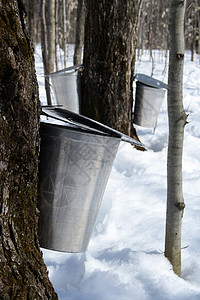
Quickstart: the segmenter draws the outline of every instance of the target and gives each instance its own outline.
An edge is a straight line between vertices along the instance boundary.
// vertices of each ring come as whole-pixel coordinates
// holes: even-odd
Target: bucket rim
[[[168,85],[161,81],[157,79],[141,73],[137,73],[134,78],[136,80],[137,80],[136,84],[139,83],[144,85],[147,86],[154,88],[161,89],[168,89]]]
[[[61,76],[65,75],[69,75],[75,72],[81,70],[79,69],[83,69],[83,65],[76,65],[72,66],[59,70],[55,72],[53,72],[44,76],[49,77],[57,75],[61,75]]]
[[[56,107],[52,108],[53,107],[50,107],[46,108],[42,108],[42,112],[41,113],[42,115],[46,115],[48,117],[52,117],[61,121],[63,121],[70,124],[75,125],[79,128],[84,130],[88,130],[91,132],[95,132],[101,134],[107,135],[111,137],[120,138],[121,140],[122,141],[127,142],[135,146],[138,146],[143,148],[146,149],[146,148],[141,142],[118,131],[99,122],[79,114],[69,111],[65,109]]]
[[[80,133],[84,135],[89,135],[98,136],[100,138],[115,140],[116,142],[120,142],[121,141],[120,137],[113,136],[109,136],[109,135],[102,132],[100,132],[88,130],[84,128],[80,128],[76,126],[64,126],[60,124],[52,123],[41,121],[40,124],[40,126],[48,127],[52,129],[52,128],[61,130],[65,131],[65,130],[69,131],[67,132]]]

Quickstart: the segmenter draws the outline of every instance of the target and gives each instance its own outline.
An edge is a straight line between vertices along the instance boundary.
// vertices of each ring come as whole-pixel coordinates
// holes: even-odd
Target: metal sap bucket
[[[61,125],[49,123],[41,122],[40,135],[41,133],[41,146],[39,172],[39,200],[38,207],[40,211],[39,226],[39,238],[41,247],[54,250],[68,252],[82,252],[86,251],[93,229],[107,182],[109,177],[118,147],[121,140],[125,140],[136,145],[141,144],[137,141],[88,118],[83,117],[61,109],[56,109],[52,110],[43,110],[48,116],[52,116],[68,122]]]
[[[158,115],[166,92],[167,86],[165,83],[143,74],[137,74],[135,77],[137,81],[136,84],[136,90],[135,101],[134,114],[133,123],[140,126],[147,127],[151,128],[151,127],[155,128],[156,126]]]
[[[48,75],[51,80],[55,97],[56,99],[57,105],[62,105],[62,107],[68,110],[72,111],[76,113],[80,113],[81,111],[81,71],[82,65],[76,65],[78,66],[74,66],[57,71]]]

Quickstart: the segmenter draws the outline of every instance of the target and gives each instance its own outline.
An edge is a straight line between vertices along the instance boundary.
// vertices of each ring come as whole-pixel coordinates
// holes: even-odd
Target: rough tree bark
[[[182,92],[183,76],[184,54],[184,23],[185,1],[181,0],[171,0],[170,9],[169,31],[170,39],[169,75],[168,76],[168,105],[169,127],[168,161],[167,162],[167,209],[166,230],[165,251],[165,255],[172,264],[175,273],[180,276],[181,274],[181,227],[184,208],[185,207],[182,189],[182,158],[184,134],[184,129],[187,117],[183,107],[183,96]]]
[[[43,261],[37,238],[37,226],[38,222],[37,203],[37,182],[39,139],[39,121],[40,109],[37,84],[35,72],[33,51],[30,45],[30,41],[27,35],[24,20],[24,9],[22,0],[1,0],[0,3],[0,80],[0,299],[7,300],[18,299],[16,300],[31,299],[58,299],[48,278],[46,266]]]
[[[84,57],[83,62],[84,66],[83,83],[83,114],[84,114],[125,133],[131,136],[132,128],[132,112],[133,94],[132,89],[137,31],[138,0],[112,0],[108,1],[102,0],[85,0],[86,8],[85,34],[84,49]]]

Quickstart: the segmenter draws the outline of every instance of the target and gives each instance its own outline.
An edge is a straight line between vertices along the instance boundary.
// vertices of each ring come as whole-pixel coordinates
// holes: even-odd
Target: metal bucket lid
[[[66,110],[67,109],[48,107],[43,107],[42,110],[42,115],[59,120],[59,121],[63,121],[69,124],[73,125],[77,127],[81,130],[83,130],[98,134],[110,136],[118,138],[122,139],[120,140],[126,142],[127,142],[135,146],[138,146],[144,148],[146,147],[140,142],[139,141],[124,134],[101,123],[89,118],[79,114]]]
[[[48,75],[44,75],[50,77],[55,76],[59,76],[68,75],[78,71],[83,68],[83,65],[76,65],[63,69],[60,70],[49,74]]]
[[[168,89],[168,85],[163,82],[153,78],[144,74],[141,74],[139,73],[135,75],[134,79],[135,79],[139,82],[150,87],[161,89]]]

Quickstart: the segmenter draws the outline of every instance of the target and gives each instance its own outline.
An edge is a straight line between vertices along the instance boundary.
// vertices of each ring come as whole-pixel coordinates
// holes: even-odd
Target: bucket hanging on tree
[[[73,113],[63,109],[42,109],[49,118],[42,122],[40,127],[41,145],[39,171],[39,198],[38,207],[40,212],[39,225],[39,238],[41,247],[54,250],[68,252],[82,252],[86,251],[94,226],[106,186],[118,148],[121,139],[135,145],[143,146],[138,141],[93,120]]]
[[[81,113],[81,73],[82,65],[76,65],[78,66],[73,66],[47,75],[51,80],[53,88],[53,91],[56,99],[57,105],[60,105],[64,108],[70,111],[77,113]]]
[[[140,126],[150,128],[155,128],[156,126],[158,115],[166,92],[167,86],[165,83],[143,74],[136,74],[135,78],[136,80],[136,88],[135,101],[134,114],[133,123]]]

